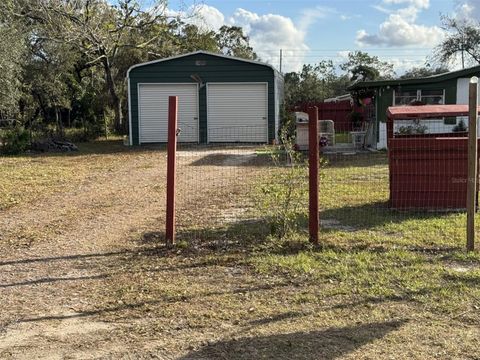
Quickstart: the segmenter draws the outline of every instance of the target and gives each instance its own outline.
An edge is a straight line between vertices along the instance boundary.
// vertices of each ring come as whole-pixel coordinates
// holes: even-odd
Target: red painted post
[[[176,159],[177,137],[177,129],[178,97],[174,96],[169,96],[168,119],[168,135],[167,158],[167,186],[166,219],[166,246],[172,246],[175,242],[175,191],[176,169]]]
[[[318,107],[313,107],[308,109],[309,119],[309,234],[310,242],[318,245],[319,239],[319,203],[318,195],[319,185],[318,181],[319,169],[319,149],[318,126]]]

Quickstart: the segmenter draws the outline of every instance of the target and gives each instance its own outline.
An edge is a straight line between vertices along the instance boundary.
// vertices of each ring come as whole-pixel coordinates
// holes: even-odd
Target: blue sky
[[[278,67],[280,49],[284,49],[284,71],[298,70],[303,63],[314,63],[324,59],[330,59],[337,63],[344,61],[347,51],[362,50],[377,55],[382,59],[394,63],[398,74],[406,69],[424,64],[434,46],[438,44],[446,34],[441,28],[440,14],[480,19],[480,0],[388,0],[356,1],[350,0],[324,1],[302,0],[298,1],[284,0],[205,0],[200,2],[186,1],[170,1],[169,9],[176,11],[190,9],[196,4],[195,12],[198,16],[192,21],[203,27],[216,29],[223,24],[242,26],[250,37],[252,45],[263,61],[269,62]]]

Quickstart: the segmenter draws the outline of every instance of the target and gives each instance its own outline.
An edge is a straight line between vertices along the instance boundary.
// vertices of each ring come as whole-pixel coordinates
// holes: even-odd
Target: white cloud
[[[480,2],[477,0],[456,0],[456,17],[463,20],[480,20]]]
[[[394,65],[394,70],[397,75],[401,75],[414,67],[424,67],[427,60],[427,54],[423,57],[419,56],[416,56],[414,50],[407,50],[405,54],[401,58],[383,54],[381,53],[369,53],[372,55],[378,56],[381,61],[385,61]],[[351,51],[343,51],[336,52],[337,58],[334,62],[337,67],[348,60],[348,56]],[[408,55],[412,56],[410,59]]]
[[[200,29],[204,31],[214,30],[218,30],[221,26],[225,24],[225,18],[223,14],[216,8],[205,4],[195,5],[190,6],[185,10],[177,10],[167,9],[167,16],[171,16],[174,17],[178,16],[188,23],[195,25]]]
[[[304,62],[309,49],[305,42],[306,31],[317,20],[325,17],[335,11],[332,9],[319,7],[303,12],[297,24],[290,17],[274,14],[259,14],[240,8],[236,9],[231,17],[227,18],[215,7],[203,4],[195,7],[191,6],[184,10],[177,11],[169,9],[166,15],[173,16],[180,16],[187,22],[196,25],[203,30],[218,30],[222,25],[239,26],[243,28],[244,32],[250,39],[251,45],[262,61],[267,62],[277,67],[279,66],[279,50],[284,48],[283,72],[300,70]]]
[[[382,58],[383,61],[386,61],[392,64],[397,75],[401,75],[415,67],[424,67],[426,62],[426,57],[422,59],[421,58],[413,59],[409,59],[403,58],[403,59],[388,57]]]
[[[383,0],[384,5],[405,5],[405,7],[401,7],[395,10],[384,9],[382,6],[380,11],[392,11],[384,22],[380,24],[377,34],[370,34],[363,29],[358,31],[356,37],[357,44],[360,46],[389,46],[393,47],[418,46],[432,47],[439,43],[445,34],[439,26],[427,26],[416,23],[419,13],[429,7],[429,0]]]
[[[358,14],[354,15],[350,15],[342,14],[339,16],[340,20],[345,21],[350,20],[356,18],[361,18],[361,15]]]
[[[429,0],[383,0],[383,3],[387,5],[404,5],[412,6],[419,9],[428,9],[430,4],[429,5]]]
[[[298,24],[299,28],[303,31],[307,31],[309,27],[311,27],[317,20],[325,18],[330,14],[337,13],[334,9],[326,7],[321,6],[317,6],[313,8],[305,9],[301,12],[301,16],[300,20]]]
[[[198,10],[199,14],[199,20],[201,21],[201,25],[206,28],[210,28],[213,30],[218,30],[222,26],[223,26],[225,22],[225,18],[223,14],[219,10],[214,7],[206,5],[201,5]]]
[[[273,14],[260,15],[240,8],[235,11],[233,15],[229,20],[229,24],[243,27],[245,33],[249,36],[251,45],[262,60],[270,63],[278,67],[279,61],[279,49],[284,49],[284,71],[295,71],[300,69],[304,62],[304,57],[298,54],[306,54],[308,47],[305,42],[305,30],[300,26],[296,26],[292,19],[284,16]]]
[[[391,14],[393,11],[381,5],[372,5],[371,7],[380,12],[387,14]]]

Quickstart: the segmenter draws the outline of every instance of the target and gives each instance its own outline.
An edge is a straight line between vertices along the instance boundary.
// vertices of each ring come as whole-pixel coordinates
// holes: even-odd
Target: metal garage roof
[[[253,64],[265,66],[270,68],[276,73],[280,74],[277,69],[276,69],[270,64],[258,61],[252,60],[236,57],[205,51],[196,51],[193,52],[155,60],[134,65],[129,68],[127,72],[127,78],[129,78],[130,71],[136,68],[144,66],[172,60],[190,56],[199,54],[203,54],[217,57],[222,58],[240,61]]]

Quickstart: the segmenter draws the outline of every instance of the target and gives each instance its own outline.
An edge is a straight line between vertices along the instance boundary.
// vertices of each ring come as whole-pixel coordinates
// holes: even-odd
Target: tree
[[[17,115],[30,125],[34,119],[39,121],[40,128],[55,121],[61,130],[65,119],[67,124],[88,126],[94,136],[101,123],[103,129],[105,114],[107,119],[113,118],[112,125],[118,131],[123,131],[126,124],[122,119],[126,112],[126,85],[125,78],[128,68],[135,64],[197,50],[204,50],[252,59],[257,57],[240,27],[224,27],[217,31],[200,31],[195,25],[187,23],[184,17],[170,17],[165,14],[167,0],[149,1],[149,8],[144,10],[136,0],[2,0],[0,4],[0,95],[0,116],[7,114]]]
[[[220,50],[220,51],[226,55],[249,59],[253,60],[258,58],[257,55],[253,50],[249,43],[249,38],[243,32],[243,28],[236,26],[227,26],[225,25],[220,28],[215,37]]]
[[[61,110],[66,109],[71,110],[73,96],[71,84],[75,80],[71,78],[74,71],[74,67],[78,60],[78,54],[70,51],[70,46],[61,43],[49,42],[45,42],[40,35],[36,40],[30,43],[30,53],[32,54],[24,68],[25,71],[24,82],[28,87],[29,93],[25,93],[23,97],[23,103],[27,105],[31,102],[36,102],[39,106],[40,110],[43,114],[44,121],[52,117],[55,119],[56,128],[59,133],[63,133],[63,123],[61,120]],[[24,113],[27,113],[27,106],[25,106]],[[35,111],[30,105],[31,113]],[[33,99],[28,99],[29,94]]]
[[[103,71],[107,90],[110,96],[110,102],[114,112],[115,128],[120,131],[123,127],[121,101],[118,84],[115,80],[116,72],[115,66],[119,56],[125,56],[125,50],[132,49],[140,49],[147,52],[150,47],[161,38],[168,29],[164,12],[166,7],[165,0],[158,0],[154,2],[148,11],[144,11],[135,0],[118,0],[116,5],[112,6],[106,0],[79,0],[75,1],[53,0],[20,0],[20,13],[32,21],[47,34],[49,41],[67,44],[85,59],[84,69],[91,67],[100,67]]]
[[[350,77],[351,81],[370,81],[382,79],[389,79],[393,78],[395,74],[393,68],[393,64],[382,61],[376,56],[372,56],[367,53],[360,51],[357,51],[348,53],[348,60],[344,63],[340,65],[340,69],[346,72]]]
[[[445,29],[448,34],[441,44],[437,46],[434,52],[435,59],[441,63],[446,64],[451,63],[456,60],[461,56],[463,68],[465,65],[465,60],[470,63],[475,64],[480,64],[480,23],[472,21],[462,20],[446,16],[442,17],[444,31]],[[466,54],[467,59],[463,58]]]
[[[291,108],[299,103],[306,102],[320,102],[327,98],[345,94],[348,81],[347,76],[337,76],[334,65],[331,60],[328,61],[324,60],[315,65],[305,64],[300,72],[293,72],[285,74],[285,101],[287,108]]]
[[[219,52],[219,46],[216,39],[216,34],[213,30],[203,31],[195,25],[191,24],[186,24],[180,23],[179,33],[176,41],[180,49],[184,52],[191,52],[195,51],[202,50],[213,52]]]
[[[21,80],[23,76],[23,68],[27,51],[26,35],[24,29],[19,22],[10,17],[8,11],[1,11],[6,8],[10,8],[14,5],[12,1],[5,1],[0,9],[0,116],[14,117],[18,112],[18,103],[22,95],[22,91]]]
[[[407,71],[401,76],[400,75],[399,79],[410,79],[426,77],[430,76],[435,75],[441,74],[449,71],[449,69],[445,67],[439,67],[433,68],[429,65],[428,65],[424,67],[414,67],[411,69]]]

